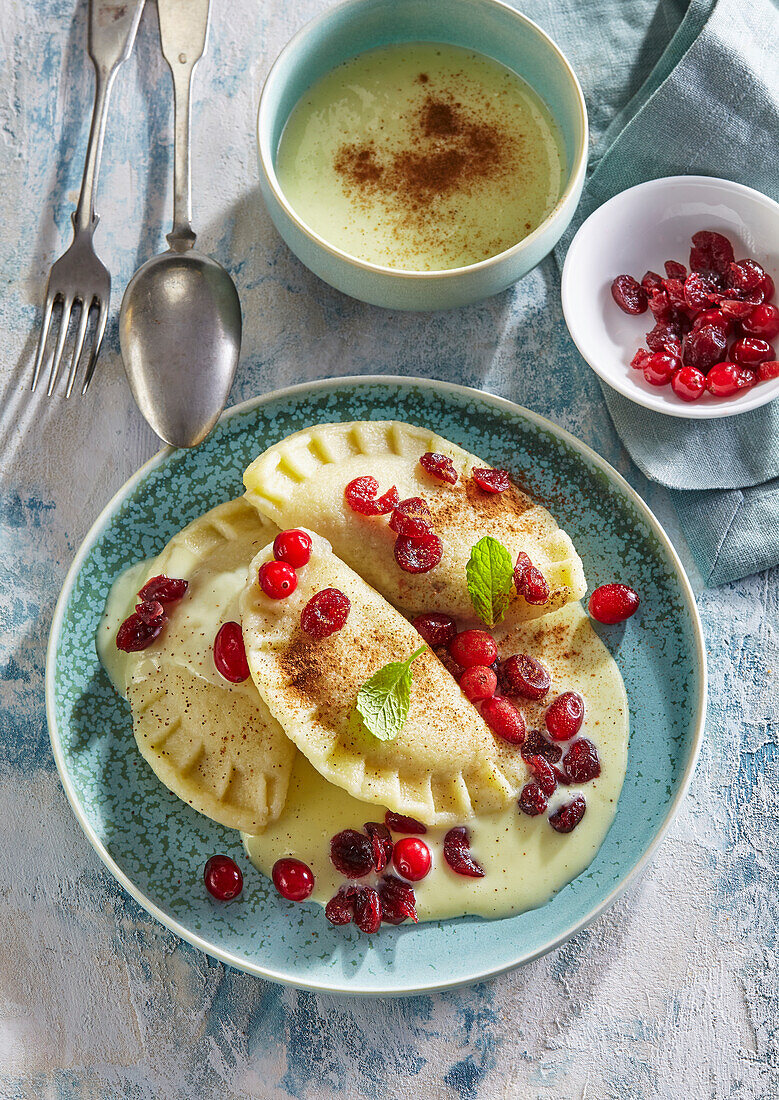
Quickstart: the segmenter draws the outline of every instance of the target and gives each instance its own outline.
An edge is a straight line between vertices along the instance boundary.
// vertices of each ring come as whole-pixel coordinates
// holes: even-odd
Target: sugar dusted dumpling
[[[583,596],[586,586],[582,563],[568,535],[560,529],[550,513],[513,485],[499,493],[486,492],[472,477],[472,469],[489,465],[429,430],[394,421],[379,421],[321,425],[300,431],[269,448],[250,465],[244,476],[247,498],[264,515],[283,528],[304,525],[328,539],[336,553],[395,606],[411,616],[426,612],[443,612],[461,621],[475,617],[464,573],[472,548],[484,535],[492,535],[509,550],[513,562],[522,551],[541,572],[549,587],[549,597],[541,604],[527,602],[523,596],[514,594],[506,614],[505,626],[543,615]],[[422,497],[430,508],[432,528],[441,541],[441,561],[427,572],[411,573],[400,568],[395,557],[396,533],[389,527],[390,515],[364,515],[352,509],[345,499],[345,488],[355,477],[375,477],[382,495],[394,485],[400,498]],[[420,457],[429,451],[450,457],[458,478],[453,486],[423,469]]]
[[[123,607],[110,608],[101,627],[100,653],[118,690],[128,698],[132,711],[133,729],[140,752],[161,781],[192,808],[231,828],[257,832],[281,814],[296,750],[261,699],[250,678],[241,683],[229,683],[215,668],[212,643],[223,622],[239,622],[238,596],[244,586],[249,561],[277,530],[242,498],[214,508],[179,532],[156,559],[135,575]],[[169,621],[157,640],[140,652],[122,653],[115,648],[116,627],[137,601],[136,592],[148,579],[162,573],[189,581],[185,597],[168,608]]]
[[[428,648],[413,662],[410,707],[406,722],[393,739],[379,740],[354,717],[354,706],[359,688],[387,663],[405,660],[420,647],[421,639],[409,622],[361,577],[334,554],[327,540],[313,533],[311,560],[297,571],[297,587],[291,595],[277,599],[265,595],[258,580],[258,569],[273,557],[269,546],[253,560],[248,583],[240,602],[247,657],[254,681],[273,716],[322,776],[365,802],[377,803],[431,824],[458,823],[472,816],[500,810],[511,802],[528,774],[518,748],[497,740],[437,657]],[[344,626],[325,637],[314,637],[301,627],[301,615],[312,597],[326,589],[337,589],[351,603]]]

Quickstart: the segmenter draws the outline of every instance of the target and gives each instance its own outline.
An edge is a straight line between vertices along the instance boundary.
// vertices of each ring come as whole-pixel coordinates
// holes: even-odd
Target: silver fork
[[[116,73],[131,54],[145,0],[89,0],[88,52],[94,66],[96,77],[95,98],[81,190],[76,211],[72,214],[73,240],[68,249],[52,266],[47,283],[44,308],[31,388],[35,392],[41,373],[50,332],[53,337],[52,319],[56,305],[60,307],[60,323],[49,371],[48,396],[54,391],[69,330],[78,306],[78,324],[66,388],[66,397],[70,396],[83,352],[90,313],[96,311],[92,346],[81,392],[86,393],[95,369],[105,330],[110,299],[111,275],[95,253],[93,238],[99,219],[95,212],[94,205],[110,96]]]

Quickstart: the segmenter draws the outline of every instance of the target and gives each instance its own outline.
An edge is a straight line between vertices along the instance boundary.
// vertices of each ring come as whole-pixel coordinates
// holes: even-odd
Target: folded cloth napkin
[[[683,21],[643,87],[611,123],[597,150],[580,209],[557,254],[560,261],[575,230],[594,209],[622,190],[649,179],[676,174],[702,174],[729,178],[753,187],[776,199],[779,194],[779,160],[775,154],[779,129],[779,81],[776,74],[776,44],[779,39],[779,13],[771,0],[692,0]],[[647,477],[669,487],[683,530],[705,580],[713,586],[779,564],[779,399],[749,413],[712,421],[675,419],[637,406],[603,384],[604,395],[614,424],[632,458]]]

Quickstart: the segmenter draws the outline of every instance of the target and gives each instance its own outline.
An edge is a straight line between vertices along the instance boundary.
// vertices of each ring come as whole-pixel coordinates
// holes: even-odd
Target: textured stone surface
[[[69,0],[5,0],[0,9],[0,253],[2,257],[0,411],[0,1096],[14,1098],[157,1097],[334,1097],[529,1098],[767,1097],[777,1086],[778,765],[777,745],[777,577],[761,575],[699,595],[713,673],[708,731],[691,795],[646,874],[612,910],[563,948],[521,970],[473,989],[404,1001],[351,1001],[294,993],[226,969],[176,940],[135,905],[103,869],[78,827],[57,779],[46,732],[42,687],[47,630],[60,584],[76,546],[108,498],[157,447],[128,394],[118,353],[115,318],[122,290],[134,267],[161,246],[170,211],[170,84],[158,51],[153,7],[144,16],[136,55],[119,78],[105,152],[97,246],[114,275],[114,300],[106,350],[87,400],[30,397],[27,388],[45,271],[59,251],[80,178],[92,83],[83,54],[86,3]],[[279,47],[323,2],[215,1],[211,46],[197,78],[194,161],[196,223],[204,246],[235,272],[245,313],[244,351],[234,401],[290,382],[342,373],[420,373],[491,389],[553,418],[596,448],[630,479],[676,536],[665,494],[643,482],[619,448],[595,379],[568,340],[560,311],[557,270],[551,259],[508,293],[468,309],[439,315],[401,316],[345,299],[304,270],[280,242],[259,202],[253,132],[260,83]],[[559,39],[582,77],[596,135],[641,82],[679,18],[680,1],[627,0],[617,29],[581,0],[529,0],[523,7]],[[609,72],[610,35],[635,52],[636,66],[617,78]]]

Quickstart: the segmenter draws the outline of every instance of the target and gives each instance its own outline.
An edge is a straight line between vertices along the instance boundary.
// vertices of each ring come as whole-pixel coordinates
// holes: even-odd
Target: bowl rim
[[[670,539],[654,513],[622,475],[588,445],[552,421],[503,397],[462,385],[422,377],[389,375],[359,375],[314,380],[278,389],[248,399],[224,411],[219,424],[265,403],[331,387],[344,388],[355,385],[421,386],[461,398],[476,397],[502,412],[519,413],[537,427],[554,435],[602,471],[642,515],[674,567],[691,621],[694,637],[697,699],[688,758],[679,786],[652,841],[629,871],[598,904],[562,934],[551,938],[532,952],[520,953],[507,962],[482,972],[429,984],[411,984],[403,988],[386,990],[358,987],[346,989],[329,983],[293,979],[290,974],[243,959],[185,927],[180,920],[166,913],[135,884],[112,857],[81,808],[79,798],[69,774],[57,727],[54,673],[57,649],[67,605],[82,564],[114,513],[148,473],[165,462],[178,449],[167,445],[150,458],[113,494],[83,538],[66,575],[54,610],[47,649],[45,675],[46,718],[50,741],[60,779],[78,823],[105,866],[133,899],[162,925],[205,954],[239,970],[297,989],[344,996],[410,996],[452,989],[507,973],[552,951],[586,927],[610,907],[643,872],[668,831],[688,791],[701,748],[707,710],[708,676],[705,642],[699,611],[687,573]]]
[[[596,356],[585,350],[587,343],[577,323],[578,311],[572,308],[576,295],[574,267],[578,254],[593,226],[608,220],[610,209],[618,206],[635,193],[659,190],[670,185],[687,186],[691,188],[715,188],[758,202],[769,209],[779,220],[779,203],[755,188],[721,177],[701,175],[681,175],[677,174],[644,181],[618,193],[592,211],[579,228],[571,241],[564,261],[561,279],[561,299],[564,318],[570,335],[580,354],[587,364],[609,387],[639,406],[679,419],[696,420],[720,419],[752,411],[779,397],[779,379],[762,383],[721,405],[686,403],[677,398],[678,404],[662,404],[660,395],[635,389],[630,376],[615,377],[605,368],[601,366]]]
[[[506,10],[521,24],[535,32],[557,56],[574,90],[579,113],[576,157],[568,175],[568,180],[554,207],[542,222],[525,238],[501,252],[473,264],[447,269],[422,270],[390,267],[366,261],[328,242],[301,218],[287,199],[280,184],[272,161],[273,152],[265,153],[264,140],[271,125],[267,116],[267,90],[275,79],[286,55],[301,41],[340,13],[361,7],[373,0],[342,0],[307,22],[291,37],[275,59],[263,83],[259,101],[257,121],[257,140],[261,172],[268,187],[286,215],[309,241],[335,258],[361,270],[379,275],[413,280],[433,278],[438,279],[452,278],[488,269],[527,250],[563,216],[570,202],[578,196],[586,172],[589,137],[589,125],[585,98],[578,79],[569,61],[558,45],[538,24],[503,0],[472,0],[476,3]]]

